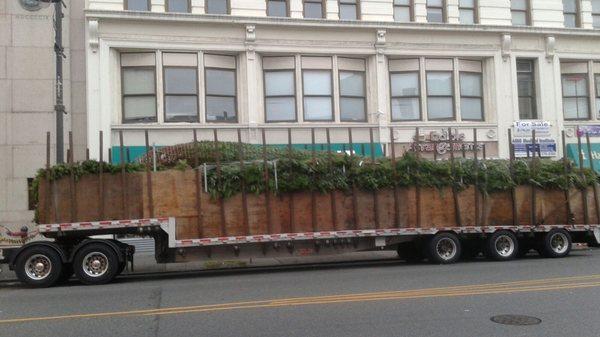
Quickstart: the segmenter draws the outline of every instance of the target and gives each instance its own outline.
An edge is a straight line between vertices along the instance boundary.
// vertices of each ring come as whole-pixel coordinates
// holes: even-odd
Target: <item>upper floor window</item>
[[[563,0],[564,27],[573,28],[580,27],[580,0]]]
[[[303,66],[302,71],[303,95],[304,120],[309,121],[334,121],[333,110],[333,90],[331,58],[307,57],[302,57]]]
[[[124,123],[133,122],[155,122],[157,118],[156,89],[156,57],[154,53],[123,53],[121,56],[121,87],[122,119]]]
[[[483,70],[482,61],[474,60],[444,59],[419,59],[390,60],[391,117],[392,121],[445,120],[484,120],[484,105]],[[456,114],[457,108],[460,114]],[[458,77],[458,81],[454,80]]]
[[[473,24],[478,23],[477,10],[477,0],[459,0],[459,18],[461,24]]]
[[[360,13],[360,8],[359,0],[339,0],[339,16],[341,20],[355,20],[359,19]]]
[[[594,76],[595,80],[595,96],[596,96],[595,100],[596,104],[596,110],[595,108],[597,118],[600,118],[600,74],[598,73],[597,72]],[[599,63],[598,68],[600,68],[600,64]]]
[[[444,23],[446,14],[445,11],[445,0],[427,0],[426,4],[427,14],[427,21],[434,23]]]
[[[265,101],[265,122],[293,122],[297,120],[296,97],[296,92],[295,59],[292,55],[288,57],[267,57],[263,58]]]
[[[230,7],[229,0],[205,0],[205,10],[207,14],[229,14],[230,12]]]
[[[205,79],[206,122],[237,122],[237,92],[236,69],[236,60],[234,56],[214,55],[204,55]]]
[[[525,59],[517,59],[517,81],[518,99],[519,119],[538,119],[537,110],[536,90],[535,75],[535,64],[533,60]]]
[[[414,7],[413,0],[393,0],[394,20],[398,22],[409,22],[413,21],[413,9]]]
[[[189,13],[190,11],[190,0],[166,0],[166,11],[168,12]]]
[[[139,11],[150,11],[151,7],[150,2],[150,0],[125,0],[125,6],[126,10]]]
[[[530,15],[530,9],[529,0],[511,0],[511,10],[512,24],[518,26],[525,26],[531,24]]]
[[[339,95],[340,117],[340,121],[363,122],[367,120],[366,107],[366,82],[365,61],[361,59],[338,58],[339,80]]]
[[[592,0],[592,13],[593,23],[593,27],[597,29],[600,29],[600,0]]]
[[[189,53],[163,53],[163,85],[165,122],[198,122],[198,59],[197,54]]]
[[[325,8],[324,1],[326,0],[304,0],[304,18],[313,18],[318,19],[325,18]]]
[[[569,62],[561,64],[562,84],[562,90],[564,117],[567,120],[584,120],[590,118],[590,101],[589,71],[588,62]]]
[[[287,17],[288,15],[288,1],[286,0],[267,0],[267,16],[280,17]]]

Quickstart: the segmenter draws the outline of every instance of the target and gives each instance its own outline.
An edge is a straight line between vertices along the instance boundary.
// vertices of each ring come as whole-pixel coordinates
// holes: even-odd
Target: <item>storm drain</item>
[[[500,324],[520,326],[535,325],[539,324],[543,321],[540,319],[535,317],[522,315],[497,315],[499,316],[494,316],[490,318],[492,322]]]

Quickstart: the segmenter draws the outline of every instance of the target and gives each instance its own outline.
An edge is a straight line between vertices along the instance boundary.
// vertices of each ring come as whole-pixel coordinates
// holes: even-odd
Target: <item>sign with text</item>
[[[556,140],[551,133],[551,122],[540,120],[526,120],[524,121],[516,121],[514,124],[513,142],[515,157],[520,158],[531,157],[534,155],[544,157],[553,157],[557,155],[557,147]],[[535,129],[535,146],[533,143],[533,132]]]
[[[586,133],[587,134],[591,137],[600,137],[600,125],[587,125],[585,126],[580,126],[577,130],[577,136],[581,137],[585,137]]]
[[[591,143],[589,150],[587,144],[582,144],[581,149],[581,156],[583,160],[583,166],[590,169],[590,151],[591,153],[591,158],[593,161],[594,169],[598,172],[600,172],[600,143]],[[578,152],[579,148],[578,144],[567,144],[567,154],[568,158],[574,162],[576,166],[579,166],[579,154]]]

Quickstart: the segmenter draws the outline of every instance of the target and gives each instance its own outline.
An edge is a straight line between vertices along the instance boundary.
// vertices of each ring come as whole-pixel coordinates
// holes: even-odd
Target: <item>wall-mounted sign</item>
[[[451,152],[451,148],[454,152],[472,152],[475,150],[475,146],[474,142],[464,142],[466,138],[464,133],[456,131],[454,132],[450,132],[446,129],[442,129],[441,131],[432,131],[420,137],[419,142],[414,141],[414,142],[410,144],[410,150],[417,152],[434,152],[440,155],[443,155]],[[477,143],[477,151],[482,151],[484,147],[484,143]],[[452,142],[452,149],[450,145],[450,144]]]
[[[557,147],[556,140],[551,133],[551,123],[547,121],[537,120],[528,120],[526,121],[516,121],[514,124],[513,140],[514,152],[516,158],[532,157],[534,155],[544,157],[553,157],[557,155]],[[533,132],[535,129],[535,147],[533,143]]]
[[[594,168],[597,172],[600,172],[600,143],[591,143],[590,146],[591,149],[588,149],[587,143],[583,143],[581,147],[581,156],[583,160],[583,167],[590,168],[590,151],[591,153],[591,158],[593,162]],[[567,144],[567,154],[568,158],[574,162],[577,167],[579,167],[579,148],[578,144]]]
[[[581,137],[585,137],[586,134],[590,136],[591,137],[600,137],[600,125],[587,125],[585,126],[580,126],[577,130],[577,136]]]

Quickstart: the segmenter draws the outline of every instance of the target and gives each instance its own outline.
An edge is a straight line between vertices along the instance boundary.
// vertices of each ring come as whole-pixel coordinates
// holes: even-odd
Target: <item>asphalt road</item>
[[[331,264],[323,266],[301,266],[243,271],[181,273],[125,277],[110,285],[90,287],[80,285],[73,281],[65,286],[48,289],[27,289],[13,283],[0,283],[0,337],[69,336],[85,337],[118,336],[342,336],[461,336],[528,336],[557,336],[600,337],[600,251],[576,251],[568,258],[555,260],[532,257],[517,261],[500,263],[483,261],[467,262],[449,266],[427,265],[410,265],[395,261],[381,261]],[[502,314],[527,315],[542,319],[540,324],[528,326],[501,325],[491,321],[490,317]]]

